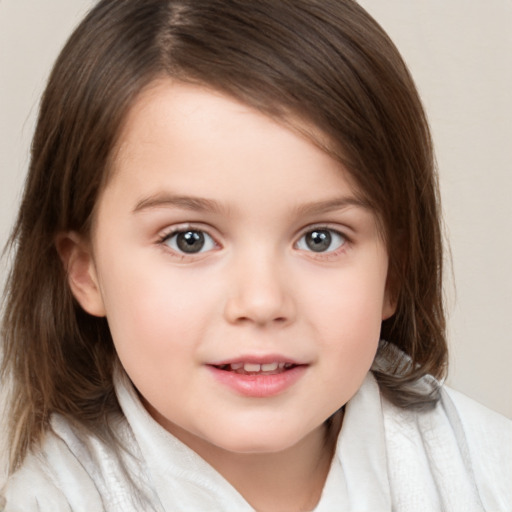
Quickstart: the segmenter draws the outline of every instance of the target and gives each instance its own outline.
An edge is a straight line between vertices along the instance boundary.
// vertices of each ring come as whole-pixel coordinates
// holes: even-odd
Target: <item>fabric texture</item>
[[[431,410],[421,411],[397,408],[382,397],[371,371],[359,390],[346,406],[344,420],[329,474],[315,512],[435,512],[512,512],[512,422],[452,390],[442,387],[438,404]],[[116,392],[125,417],[118,421],[116,432],[124,448],[117,451],[72,426],[60,416],[53,417],[52,431],[46,438],[42,451],[29,455],[20,471],[11,477],[4,491],[6,501],[5,512],[98,512],[253,511],[251,507],[229,483],[199,456],[157,424],[145,410],[127,377],[119,371],[116,377]]]

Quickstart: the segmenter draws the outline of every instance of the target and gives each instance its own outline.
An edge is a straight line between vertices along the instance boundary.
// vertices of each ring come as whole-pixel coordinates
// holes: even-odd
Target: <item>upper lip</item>
[[[256,355],[243,355],[207,363],[208,365],[215,366],[219,366],[242,363],[257,364],[269,364],[275,362],[296,365],[303,365],[307,363],[296,360],[296,359],[281,355],[276,354],[260,355]]]

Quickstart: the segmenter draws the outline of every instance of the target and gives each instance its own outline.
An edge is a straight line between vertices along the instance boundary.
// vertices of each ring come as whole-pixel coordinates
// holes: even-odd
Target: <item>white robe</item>
[[[434,409],[422,412],[398,408],[382,398],[374,377],[370,372],[359,391],[348,403],[331,468],[316,512],[478,512],[512,512],[512,422],[452,390],[442,388],[440,401]],[[7,502],[4,512],[137,512],[252,511],[252,506],[217,472],[195,453],[156,423],[143,407],[127,378],[117,376],[116,391],[125,417],[116,428],[117,434],[132,455],[122,451],[119,455],[104,443],[73,428],[60,416],[52,420],[53,433],[47,436],[41,452],[29,455],[20,471],[11,477],[4,492]]]

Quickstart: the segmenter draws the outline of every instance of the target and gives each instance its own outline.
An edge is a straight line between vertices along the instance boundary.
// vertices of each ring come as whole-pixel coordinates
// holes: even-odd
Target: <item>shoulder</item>
[[[100,496],[91,479],[77,457],[62,438],[51,431],[45,437],[41,448],[27,455],[21,468],[9,478],[1,493],[6,501],[5,512],[14,512],[21,511],[26,512],[51,510],[56,512],[87,511],[99,511],[103,510]]]
[[[440,390],[440,399],[434,407],[423,410],[399,408],[384,400],[383,407],[387,432],[390,437],[388,447],[394,473],[399,473],[395,466],[400,466],[400,479],[407,479],[421,464],[444,502],[449,503],[456,498],[458,504],[466,498],[468,508],[479,502],[485,510],[508,511],[512,509],[512,421],[494,412],[455,390],[442,386]]]
[[[133,449],[125,426],[120,426],[116,432],[123,443],[123,448],[115,449],[107,443],[92,435],[72,426],[60,416],[52,418],[52,428],[47,434],[39,450],[29,454],[18,471],[9,478],[2,492],[6,501],[5,512],[30,511],[75,512],[89,512],[118,510],[129,511],[142,510],[152,510],[152,507],[140,508],[145,501],[143,496],[138,496],[130,476],[131,473],[145,481],[142,472],[138,470],[139,460],[129,450]]]
[[[442,400],[442,406],[449,417],[451,409],[458,420],[465,439],[475,478],[479,487],[484,493],[491,489],[495,489],[495,493],[506,498],[506,502],[512,509],[512,421],[480,404],[461,393],[445,387]]]
[[[500,471],[509,476],[509,482],[512,482],[512,421],[480,404],[463,394],[450,388],[444,387],[440,405],[455,431],[458,425],[466,442],[468,450],[475,467],[475,471],[485,471],[491,467],[494,471],[499,461]]]
[[[480,437],[479,434],[488,434],[490,430],[496,433],[494,439],[487,439],[492,445],[497,442],[512,443],[512,420],[505,417],[488,408],[458,391],[444,385],[443,390],[442,404],[445,409],[449,402],[455,409],[468,434],[474,436]]]

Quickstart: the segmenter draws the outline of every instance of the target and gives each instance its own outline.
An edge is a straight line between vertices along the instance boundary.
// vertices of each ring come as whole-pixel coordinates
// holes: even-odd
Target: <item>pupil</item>
[[[203,248],[205,241],[203,233],[196,231],[190,231],[186,232],[180,233],[177,236],[176,243],[180,250],[186,253],[194,253],[198,252]]]
[[[326,250],[330,247],[332,240],[331,234],[327,230],[318,231],[313,231],[306,236],[306,243],[309,248],[310,249],[315,252],[322,252]]]

